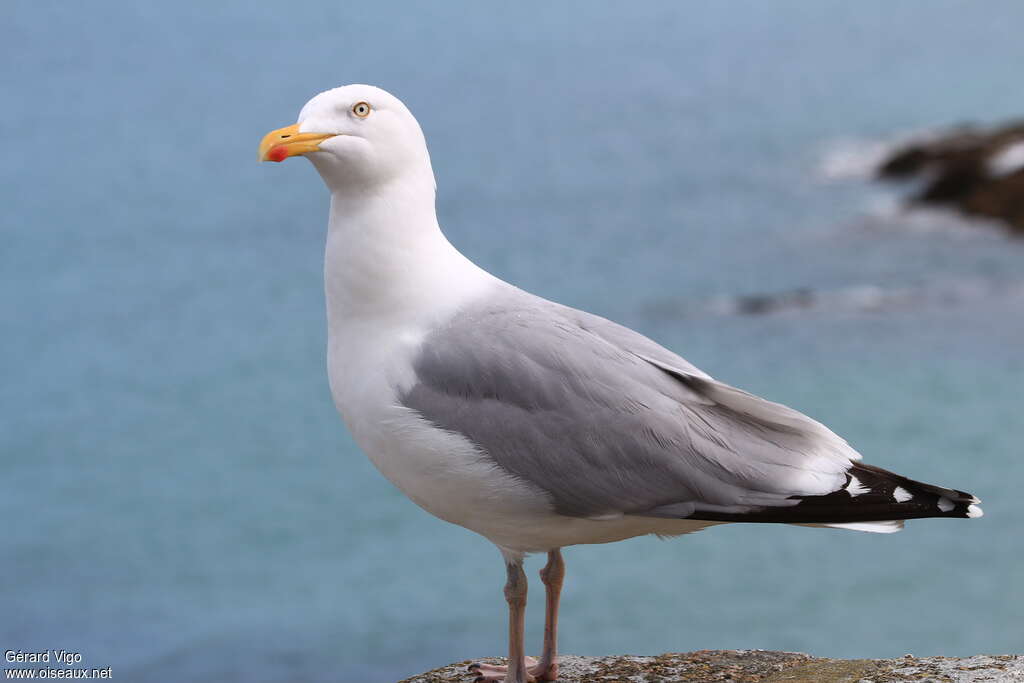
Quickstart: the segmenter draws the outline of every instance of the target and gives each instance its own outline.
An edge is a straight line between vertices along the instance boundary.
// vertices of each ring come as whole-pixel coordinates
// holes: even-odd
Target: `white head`
[[[368,85],[353,84],[332,89],[316,95],[301,109],[297,124],[273,131],[265,136],[260,144],[259,155],[261,161],[282,161],[291,156],[308,156],[332,192],[363,191],[396,181],[427,183],[432,190],[434,186],[433,174],[423,134],[417,121],[403,103],[384,90]]]

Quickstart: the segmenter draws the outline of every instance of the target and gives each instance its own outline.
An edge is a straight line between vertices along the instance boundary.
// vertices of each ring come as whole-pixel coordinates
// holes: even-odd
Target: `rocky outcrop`
[[[655,656],[560,657],[560,672],[558,680],[562,683],[655,683],[728,681],[734,683],[809,683],[925,681],[959,682],[988,681],[1024,681],[1024,655],[980,655],[966,658],[938,657],[917,658],[910,655],[896,659],[864,659],[850,660],[819,658],[797,653],[740,650],[736,651],[703,651]],[[407,679],[401,683],[467,683],[475,677],[467,671],[468,660]],[[502,660],[487,659],[495,664]]]
[[[911,142],[897,149],[877,169],[878,177],[889,180],[918,179],[924,181],[912,200],[921,203],[950,206],[967,215],[997,219],[1008,225],[1015,234],[1024,236],[1024,122],[1016,122],[993,129],[960,127],[939,135]]]

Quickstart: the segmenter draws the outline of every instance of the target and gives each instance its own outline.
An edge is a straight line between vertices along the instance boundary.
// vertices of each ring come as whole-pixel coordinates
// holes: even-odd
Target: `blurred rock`
[[[911,142],[897,149],[877,169],[878,177],[891,180],[918,179],[924,181],[912,200],[918,202],[952,207],[967,215],[988,217],[1003,221],[1016,234],[1024,236],[1024,122],[1016,122],[993,129],[980,129],[964,126],[930,138]]]
[[[811,657],[805,654],[754,650],[719,651],[711,650],[658,656],[560,657],[559,682],[564,683],[620,682],[655,683],[728,681],[757,683],[830,683],[864,681],[945,681],[954,682],[993,681],[1024,681],[1024,655],[980,655],[966,658],[938,657],[917,658],[909,655],[896,659],[870,659],[848,660]],[[407,679],[400,683],[466,683],[475,677],[467,672],[468,660]],[[504,660],[488,659],[494,664]]]

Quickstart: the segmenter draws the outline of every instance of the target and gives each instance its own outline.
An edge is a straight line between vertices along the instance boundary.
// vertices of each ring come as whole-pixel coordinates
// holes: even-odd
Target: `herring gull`
[[[435,181],[422,129],[405,105],[389,93],[368,85],[347,85],[315,95],[301,110],[296,124],[268,133],[260,143],[259,159],[275,161],[306,155],[331,191],[325,262],[329,384],[335,404],[357,444],[385,477],[430,514],[479,533],[498,546],[506,564],[509,635],[508,665],[473,664],[476,681],[548,681],[557,679],[557,615],[564,570],[562,546],[611,542],[645,534],[674,536],[729,522],[781,523],[885,533],[898,531],[906,519],[930,517],[967,518],[981,516],[978,499],[968,493],[918,482],[861,462],[861,455],[822,424],[794,410],[724,384],[643,335],[605,319],[534,296],[486,272],[461,254],[443,235],[435,214]],[[540,661],[524,657],[523,626],[527,589],[523,557],[545,551],[546,624]]]

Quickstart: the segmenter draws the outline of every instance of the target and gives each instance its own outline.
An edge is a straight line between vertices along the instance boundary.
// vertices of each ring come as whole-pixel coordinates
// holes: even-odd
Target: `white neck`
[[[333,191],[325,258],[325,285],[329,336],[335,338],[349,334],[360,324],[408,326],[422,324],[457,307],[496,280],[457,251],[441,232],[435,213],[433,175],[399,179],[368,192]]]

